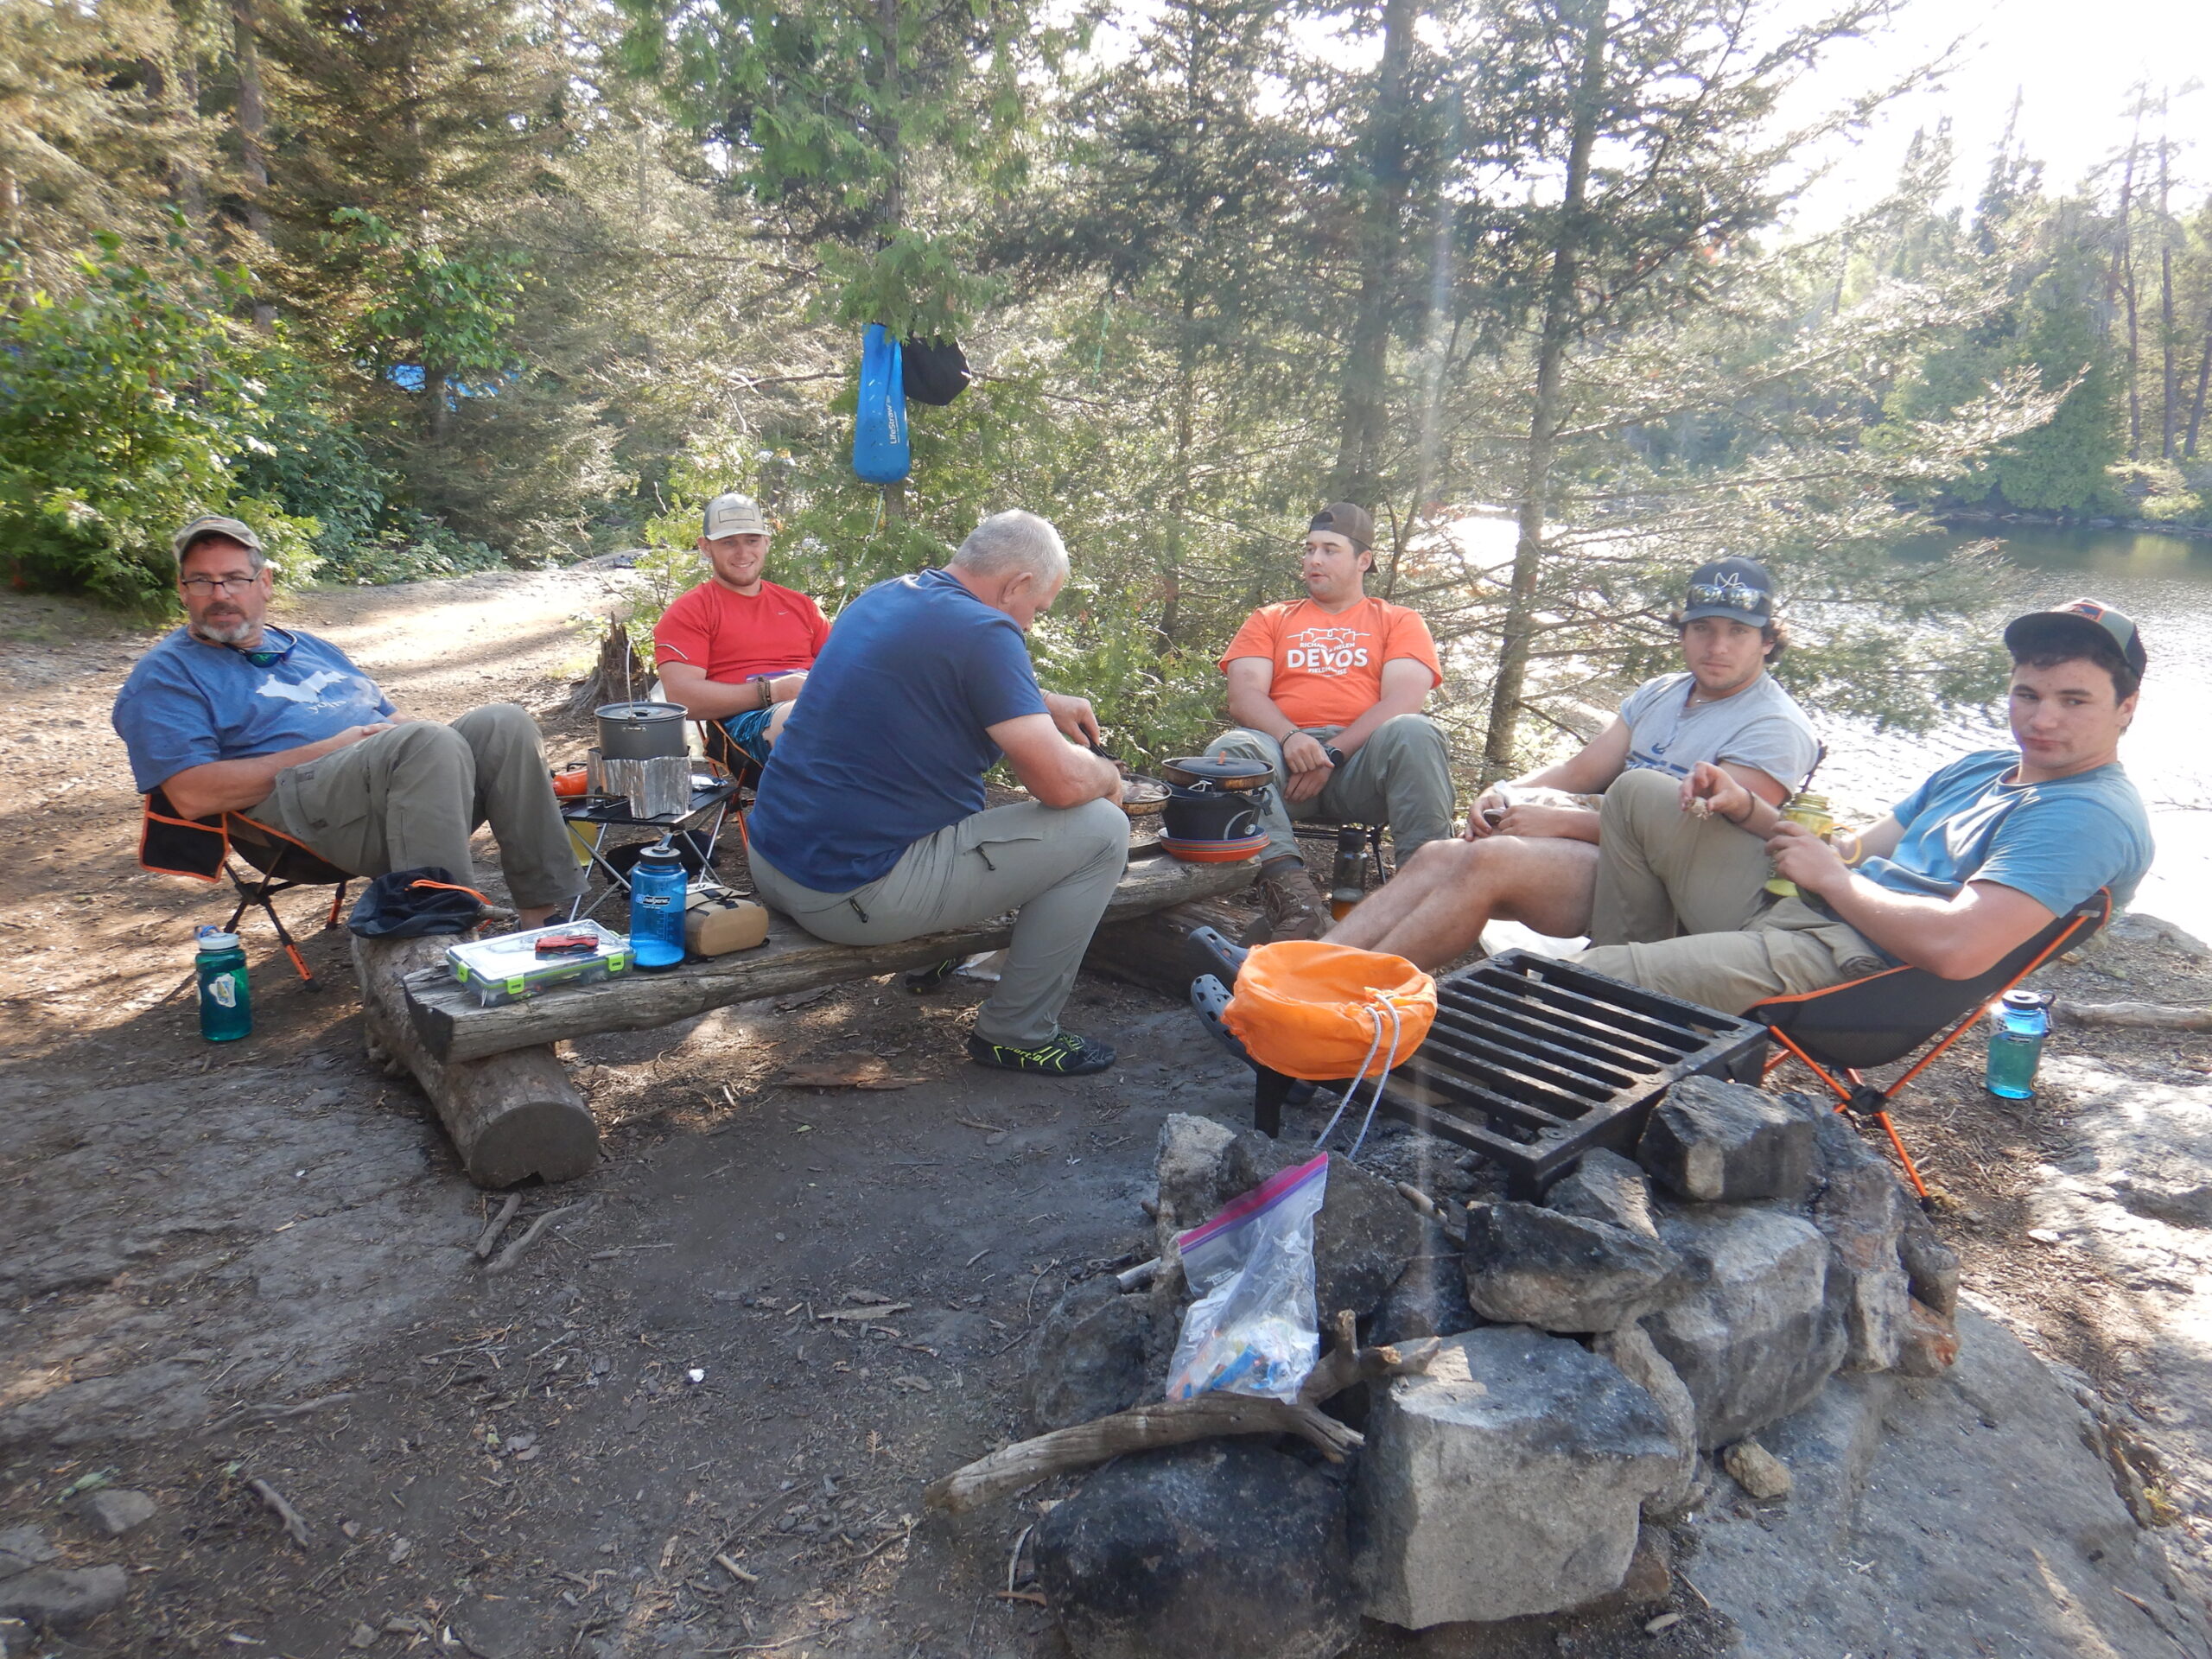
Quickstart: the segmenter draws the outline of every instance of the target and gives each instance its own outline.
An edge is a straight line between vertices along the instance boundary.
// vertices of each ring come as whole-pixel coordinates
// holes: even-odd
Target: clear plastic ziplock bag
[[[1215,1389],[1294,1402],[1319,1355],[1315,1293],[1314,1223],[1325,1195],[1328,1159],[1325,1154],[1278,1174],[1200,1226],[1177,1236],[1185,1278],[1203,1293],[1187,1312],[1172,1363],[1166,1393],[1168,1400],[1184,1400]]]

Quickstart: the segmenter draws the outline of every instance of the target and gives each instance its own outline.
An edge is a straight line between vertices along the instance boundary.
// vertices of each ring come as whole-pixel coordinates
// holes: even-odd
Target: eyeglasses
[[[1688,594],[1694,605],[1721,606],[1756,613],[1764,609],[1766,594],[1744,584],[1739,578],[1731,575],[1718,583],[1691,583]]]
[[[180,586],[194,596],[205,597],[215,593],[250,588],[260,580],[260,571],[248,575],[235,575],[220,577],[197,575],[180,578]]]

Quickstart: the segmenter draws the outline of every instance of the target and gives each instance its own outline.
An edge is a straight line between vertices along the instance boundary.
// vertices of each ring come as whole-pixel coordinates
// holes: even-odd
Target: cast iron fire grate
[[[1592,1147],[1632,1151],[1650,1109],[1680,1077],[1704,1075],[1758,1084],[1767,1044],[1764,1027],[1540,955],[1515,949],[1438,978],[1438,1020],[1419,1051],[1393,1071],[1376,1112],[1479,1153],[1503,1168],[1513,1196],[1535,1198]],[[1255,1125],[1272,1136],[1281,1132],[1281,1110],[1293,1080],[1262,1067],[1255,1096]],[[1368,1089],[1363,1085],[1347,1115],[1355,1124],[1364,1113]]]

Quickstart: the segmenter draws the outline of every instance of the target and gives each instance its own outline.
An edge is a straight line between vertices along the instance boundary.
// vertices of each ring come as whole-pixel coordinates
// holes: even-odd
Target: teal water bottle
[[[252,1018],[246,961],[238,936],[206,925],[198,929],[196,965],[200,1033],[206,1040],[225,1042],[243,1039],[252,1032]]]
[[[630,873],[630,936],[635,967],[645,972],[665,971],[681,964],[685,953],[684,925],[688,881],[681,855],[665,839],[641,854]]]
[[[1991,1094],[2005,1099],[2023,1100],[2033,1098],[2033,1086],[2043,1046],[2050,1027],[2050,995],[2015,989],[2004,995],[1998,1026],[1989,1039],[1985,1084]]]

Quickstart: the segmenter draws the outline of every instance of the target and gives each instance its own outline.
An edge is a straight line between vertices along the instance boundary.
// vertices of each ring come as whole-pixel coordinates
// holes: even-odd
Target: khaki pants
[[[1772,870],[1762,841],[1718,818],[1700,819],[1680,810],[1679,780],[1655,771],[1624,772],[1605,793],[1591,934],[1594,946],[1575,959],[1591,969],[1734,1014],[1768,997],[1819,989],[1888,967],[1874,947],[1852,928],[1796,898],[1772,899],[1762,887]]]
[[[538,728],[525,709],[510,703],[478,708],[448,725],[408,721],[327,755],[278,772],[270,796],[246,815],[298,841],[338,868],[365,876],[424,867],[443,868],[466,885],[475,881],[469,845],[474,830],[488,821],[499,846],[502,870],[514,905],[521,908],[561,904],[582,890],[584,877],[551,790]]]
[[[1230,755],[1262,760],[1273,769],[1276,785],[1260,819],[1269,842],[1264,859],[1300,855],[1292,825],[1294,820],[1388,824],[1400,864],[1421,845],[1453,835],[1454,791],[1441,732],[1423,715],[1408,714],[1386,720],[1331,778],[1318,796],[1302,803],[1285,804],[1281,791],[1289,774],[1279,741],[1254,729],[1235,728],[1215,740],[1205,751],[1209,757]],[[1325,745],[1344,728],[1326,726],[1303,729]]]
[[[1118,805],[1103,799],[1065,810],[1029,803],[985,810],[910,845],[887,874],[849,893],[827,893],[799,886],[753,849],[749,862],[760,897],[817,938],[846,945],[892,943],[976,923],[1010,909],[1018,909],[1007,961],[999,984],[977,1014],[976,1033],[987,1041],[1024,1049],[1039,1046],[1052,1036],[1090,938],[1119,882],[1126,861],[1130,821]]]

